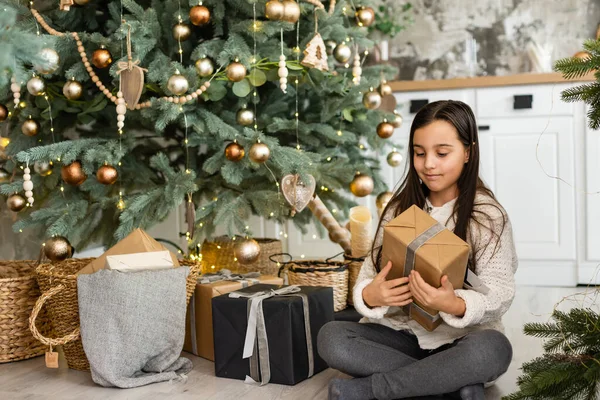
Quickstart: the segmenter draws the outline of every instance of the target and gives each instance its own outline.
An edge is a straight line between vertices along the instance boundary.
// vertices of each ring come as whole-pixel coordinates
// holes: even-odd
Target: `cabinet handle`
[[[412,114],[416,113],[423,107],[429,103],[428,99],[422,99],[420,100],[411,100],[410,103],[410,113]]]
[[[480,125],[479,127],[478,125],[478,130],[481,131],[486,131],[490,130],[490,126],[488,125]]]
[[[533,96],[531,95],[514,95],[513,105],[513,109],[531,109],[532,107]]]

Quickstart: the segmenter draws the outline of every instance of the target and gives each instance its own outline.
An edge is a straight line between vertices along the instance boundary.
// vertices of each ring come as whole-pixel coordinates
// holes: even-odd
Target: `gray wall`
[[[528,41],[533,40],[539,44],[552,46],[552,61],[569,56],[580,50],[585,38],[594,38],[600,18],[600,0],[408,0],[412,3],[414,23],[390,42],[390,60],[400,68],[400,80],[442,79],[472,75],[469,64],[465,62],[466,43],[472,37],[477,43],[477,64],[473,75],[509,75],[531,71],[525,48]],[[391,3],[402,4],[397,0]]]

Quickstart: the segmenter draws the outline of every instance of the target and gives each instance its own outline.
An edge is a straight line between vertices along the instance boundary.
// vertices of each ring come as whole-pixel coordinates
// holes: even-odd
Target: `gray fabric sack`
[[[186,300],[186,279],[189,273],[188,266],[156,271],[126,272],[102,270],[92,274],[79,275],[77,280],[81,333],[84,350],[90,363],[92,378],[95,383],[108,387],[130,388],[179,378],[193,369],[192,361],[180,356],[183,346],[185,334]]]

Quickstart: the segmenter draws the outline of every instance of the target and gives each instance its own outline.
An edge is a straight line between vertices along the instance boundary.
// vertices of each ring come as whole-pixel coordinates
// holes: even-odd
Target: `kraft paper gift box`
[[[209,360],[214,361],[214,351],[213,328],[212,308],[211,304],[214,297],[229,293],[258,283],[278,285],[283,285],[283,279],[278,277],[266,275],[247,279],[227,280],[227,275],[223,275],[223,280],[207,283],[202,283],[202,275],[199,279],[192,297],[188,306],[186,321],[186,329],[185,340],[183,350]],[[232,275],[238,277],[241,275]]]
[[[462,288],[465,277],[469,252],[469,245],[417,206],[414,205],[391,221],[384,227],[382,256],[382,267],[386,265],[388,261],[392,261],[393,266],[386,279],[389,280],[407,276],[412,269],[416,270],[429,285],[439,288],[442,276],[447,275],[450,281],[455,289]],[[404,311],[408,313],[411,318],[428,330],[432,331],[441,324],[442,320],[438,312],[413,301],[409,306],[404,307]]]
[[[90,274],[106,268],[106,260],[107,256],[161,251],[168,251],[168,249],[154,239],[144,231],[138,228],[131,233],[104,253],[104,254],[88,264],[77,273],[80,274]],[[169,252],[172,262],[173,267],[179,267],[180,265],[175,254]]]
[[[281,384],[294,385],[326,369],[328,364],[317,353],[317,336],[323,325],[334,320],[333,301],[333,289],[329,287],[289,286],[276,286],[259,284],[213,299],[213,323],[215,346],[215,376],[243,380],[250,383],[259,381],[262,386],[268,382]]]

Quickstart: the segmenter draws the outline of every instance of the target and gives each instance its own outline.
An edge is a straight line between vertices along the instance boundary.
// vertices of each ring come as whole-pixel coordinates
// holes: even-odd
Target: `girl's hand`
[[[418,272],[414,270],[409,274],[409,284],[410,290],[414,297],[414,299],[424,306],[435,310],[440,311],[460,317],[463,316],[466,310],[466,306],[463,300],[455,295],[453,287],[445,274],[441,280],[441,288],[435,288],[425,282]]]
[[[392,267],[392,263],[388,262],[371,283],[364,288],[362,293],[363,299],[369,307],[382,306],[403,306],[412,302],[412,295],[407,284],[409,280],[407,277],[400,278],[388,281],[385,279]]]

